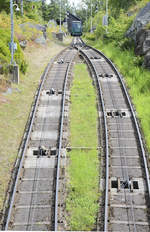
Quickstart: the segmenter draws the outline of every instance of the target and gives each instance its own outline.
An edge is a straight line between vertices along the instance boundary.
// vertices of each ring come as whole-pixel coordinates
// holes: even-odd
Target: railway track
[[[6,230],[12,230],[23,231],[27,230],[31,231],[38,230],[38,231],[57,230],[59,219],[58,221],[59,193],[59,185],[62,159],[66,159],[62,152],[63,130],[66,113],[66,104],[68,85],[70,72],[72,67],[72,63],[77,51],[71,48],[67,48],[56,57],[48,66],[42,78],[39,88],[37,92],[27,128],[20,151],[20,157],[16,165],[17,173],[12,184],[13,188],[9,196],[7,204],[9,208],[6,208],[3,229]]]
[[[102,160],[103,166],[101,182],[101,192],[103,192],[103,199],[100,203],[100,214],[97,220],[97,230],[108,231],[150,231],[150,217],[149,213],[150,187],[149,175],[144,147],[137,120],[129,97],[122,78],[111,62],[100,52],[84,44],[83,41],[77,38],[72,45],[77,49],[67,48],[50,63],[44,73],[38,90],[35,98],[35,102],[32,108],[28,125],[19,154],[19,158],[16,163],[15,169],[17,170],[7,203],[8,206],[5,211],[5,215],[3,227],[4,230],[28,230],[30,231],[39,230],[43,231],[60,229],[59,224],[63,223],[60,217],[58,220],[59,211],[63,213],[59,208],[63,203],[61,199],[60,187],[63,176],[63,168],[66,158],[63,149],[63,135],[68,107],[65,103],[68,101],[69,77],[73,60],[78,50],[80,55],[84,58],[89,67],[96,86],[99,99],[99,118],[101,125],[99,134],[101,135],[101,142],[103,149]]]
[[[101,180],[102,192],[104,188],[103,200],[104,199],[100,206],[101,215],[98,219],[97,230],[112,231],[123,231],[146,232],[150,231],[150,215],[149,211],[150,199],[150,181],[146,157],[142,137],[132,104],[124,83],[123,79],[114,66],[102,53],[97,50],[85,45],[82,40],[76,38],[76,44],[74,45],[88,65],[96,85],[99,98],[99,108],[101,109],[99,113],[100,120],[103,124],[100,129],[103,130],[103,138],[102,142],[103,148],[103,157],[102,159],[104,163],[103,171],[104,175]],[[102,219],[102,215],[104,215],[103,221]]]

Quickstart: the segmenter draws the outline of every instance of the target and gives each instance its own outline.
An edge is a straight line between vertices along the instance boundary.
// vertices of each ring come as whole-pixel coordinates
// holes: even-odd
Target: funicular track
[[[78,38],[74,46],[85,60],[88,66],[96,84],[99,100],[100,109],[99,116],[101,119],[103,131],[103,158],[104,165],[103,170],[104,176],[101,177],[101,185],[102,186],[101,192],[104,188],[103,201],[101,201],[100,210],[101,214],[97,224],[97,230],[108,231],[141,231],[146,232],[150,231],[150,216],[149,212],[150,192],[150,182],[147,161],[142,138],[139,127],[131,101],[124,83],[123,79],[113,64],[103,53],[84,44],[82,40]]]
[[[41,80],[41,82],[35,98],[35,102],[32,108],[28,125],[20,151],[19,159],[16,165],[17,169],[17,173],[13,182],[13,188],[8,200],[8,208],[6,208],[5,213],[3,229],[6,230],[14,230],[23,231],[27,230],[32,231],[39,230],[37,231],[57,230],[58,222],[58,208],[59,186],[60,176],[61,154],[63,134],[63,126],[65,114],[65,104],[68,87],[69,77],[73,61],[77,51],[71,48],[67,48],[54,58],[47,67]]]

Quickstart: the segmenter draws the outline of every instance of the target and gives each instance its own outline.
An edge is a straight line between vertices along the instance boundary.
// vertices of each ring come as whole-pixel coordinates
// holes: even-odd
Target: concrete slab
[[[115,102],[114,100],[113,102],[111,98],[108,98],[104,100],[105,103],[105,107],[108,108],[113,108],[114,106],[114,101],[115,103],[115,107],[116,105],[117,109],[121,110],[122,108],[127,109],[128,107],[125,100],[124,99],[120,99],[116,98]]]
[[[29,146],[30,145],[32,147],[39,147],[39,145],[41,146],[45,146],[48,150],[49,148],[50,147],[56,147],[57,145],[57,141],[53,139],[46,139],[48,140],[44,139],[46,140],[30,140]]]
[[[115,223],[116,221],[112,221],[111,224],[111,231],[122,231],[124,232],[135,231],[135,228],[133,224],[127,225],[127,224],[120,221],[117,222],[121,222],[119,223]],[[144,226],[141,222],[141,225],[137,225],[136,223],[136,231],[145,232],[149,232],[149,227],[145,225]]]
[[[59,121],[53,122],[49,121],[51,122],[45,123],[41,121],[41,122],[38,123],[38,122],[33,126],[33,130],[36,131],[57,131],[59,128]]]
[[[114,220],[113,219],[115,215],[115,220],[122,221],[128,221],[133,219],[132,210],[131,208],[125,208],[115,207],[111,207],[110,214],[111,214],[110,217],[111,217],[110,220]],[[135,221],[146,222],[147,222],[147,216],[145,210],[146,209],[137,209],[135,210],[134,211],[134,215]]]
[[[111,166],[111,170],[112,176],[113,176],[121,178],[124,178],[126,172],[127,174],[128,172],[128,176],[131,176],[133,178],[142,178],[143,175],[142,170],[141,168],[137,167],[133,167],[133,166],[129,168],[130,167],[120,167],[119,169],[119,166],[113,166],[112,168]]]
[[[121,86],[119,82],[114,82],[110,83],[106,82],[104,82],[102,83],[103,87],[104,94],[107,90],[108,91],[110,96],[110,90],[111,88],[111,93],[115,92],[117,89],[121,89]],[[110,72],[111,73],[113,73],[111,69]],[[102,72],[105,73],[110,73],[108,72]]]
[[[54,130],[55,131],[35,131],[31,133],[31,140],[41,140],[50,139],[57,140],[58,136],[58,131]]]
[[[117,147],[115,148],[111,148],[111,157],[116,156],[124,156],[125,155],[130,157],[131,155],[131,157],[135,156],[139,156],[139,153],[137,147],[133,148],[129,147],[130,148],[126,147],[122,148],[121,147]]]
[[[113,130],[109,131],[110,137],[113,138],[118,138],[116,137],[122,138],[126,138],[130,139],[131,137],[131,139],[135,137],[135,132],[132,130],[126,130],[124,131],[120,130],[120,127],[118,131],[116,127],[116,130]]]
[[[146,202],[144,193],[140,193],[137,191],[135,191],[133,192],[137,194],[133,194],[129,192],[125,196],[124,191],[122,188],[121,190],[118,194],[117,191],[115,194],[112,190],[111,193],[112,191],[110,202],[114,204],[131,204],[132,201],[134,205],[138,205],[138,206],[142,205],[146,205]]]
[[[117,93],[118,94],[122,95],[122,93],[120,85],[113,85],[115,86],[111,86],[111,88],[113,91],[113,92],[114,97]],[[103,83],[103,86],[105,86],[104,89],[105,87],[103,94],[103,95],[107,97],[109,94],[110,96],[110,89],[107,83]]]
[[[140,161],[139,158],[135,158],[129,157],[123,156],[125,157],[121,156],[123,157],[112,157],[111,159],[111,163],[113,167],[114,165],[117,166],[127,166],[125,165],[130,166],[136,166],[140,165]]]
[[[123,148],[130,147],[137,147],[137,142],[135,138],[128,138],[130,139],[126,138],[110,138],[110,145],[112,148],[115,147],[125,147]]]
[[[53,101],[57,101],[60,102],[62,98],[62,95],[58,94],[60,95],[50,95],[46,94],[46,90],[44,90],[43,92],[42,90],[42,95],[40,99],[40,102],[45,101],[51,101],[49,102]]]
[[[50,117],[43,117],[45,118],[41,117],[36,118],[35,123],[38,124],[42,124],[46,126],[48,124],[56,123],[55,124],[57,123],[58,125],[60,121],[60,115],[59,114],[55,115],[57,114],[51,114]]]
[[[18,223],[22,223],[28,225],[26,224],[39,223],[40,225],[40,222],[45,221],[51,221],[51,208],[49,208],[49,214],[47,208],[40,208],[42,209],[37,208],[33,209],[35,208],[29,209],[31,208],[25,208],[23,209],[18,209],[16,210],[15,221],[16,225]]]
[[[47,222],[39,223],[39,222],[36,224],[32,224],[32,226],[28,226],[23,224],[24,223],[18,223],[18,224],[16,223],[14,224],[13,229],[15,231],[27,231],[25,230],[32,231],[30,230],[35,231],[52,231],[53,229],[52,224],[51,226],[49,221]]]
[[[44,206],[48,205],[52,205],[53,201],[52,198],[53,200],[53,196],[52,192],[51,195],[48,193],[40,193],[42,192],[34,193],[28,193],[24,192],[26,193],[21,193],[18,195],[17,202],[17,206],[29,206],[32,202],[32,205],[46,205]]]
[[[113,96],[115,97],[117,96],[120,97],[118,96],[122,97],[123,95],[122,90],[121,92],[121,87],[120,89],[118,85],[117,88],[113,88]],[[107,85],[107,88],[105,90],[103,94],[104,98],[108,97],[109,94],[110,96],[110,90]]]
[[[53,189],[53,179],[51,180],[37,180],[33,182],[34,181],[25,181],[27,180],[23,181],[22,179],[20,186],[19,187],[19,191],[23,192],[24,191],[38,191],[36,192],[45,191],[52,191]]]
[[[38,107],[38,112],[37,110],[36,116],[42,118],[51,117],[49,118],[54,117],[59,117],[60,115],[60,108],[62,108],[58,105],[56,106],[48,106]]]
[[[127,130],[133,130],[133,125],[131,121],[126,121],[126,118],[125,118],[121,120],[119,118],[115,123],[115,120],[107,118],[109,119],[106,120],[110,123],[108,123],[108,127],[111,132],[111,130],[115,131],[113,130],[118,130],[118,129],[122,131],[127,131],[125,130],[129,131]]]
[[[39,168],[38,170],[38,174],[39,178],[46,178],[52,176],[54,176],[56,170],[54,169],[56,168]],[[36,172],[37,172],[37,169],[35,168],[25,168],[24,171],[24,178],[32,178],[34,177]]]
[[[49,157],[51,158],[43,157],[38,157],[40,158],[34,157],[27,157],[27,159],[25,161],[24,168],[54,168],[56,164],[56,159],[58,158],[54,157]]]

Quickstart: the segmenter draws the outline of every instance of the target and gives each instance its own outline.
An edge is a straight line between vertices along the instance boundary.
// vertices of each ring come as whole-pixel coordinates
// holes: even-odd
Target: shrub
[[[11,56],[10,49],[9,51],[10,35],[10,30],[5,28],[6,29],[0,28],[0,35],[1,33],[0,42],[0,63],[6,67],[9,63],[10,65]],[[22,71],[24,73],[26,72],[27,66],[26,62],[25,61],[24,55],[20,47],[19,43],[15,37],[15,41],[17,44],[17,50],[14,54],[14,58],[16,62],[19,66],[21,72]]]
[[[96,38],[94,33],[88,33],[87,35],[86,33],[86,38],[89,40],[94,41]]]

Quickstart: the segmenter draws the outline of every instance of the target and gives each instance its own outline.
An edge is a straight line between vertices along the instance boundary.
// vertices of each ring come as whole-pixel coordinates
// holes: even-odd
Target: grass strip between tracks
[[[71,89],[71,99],[70,122],[70,142],[72,147],[91,147],[96,149],[86,150],[75,149],[67,153],[70,158],[70,163],[68,168],[69,182],[69,194],[68,194],[66,207],[69,215],[67,219],[71,230],[93,230],[95,227],[96,219],[98,208],[98,201],[99,195],[98,191],[99,175],[99,164],[98,151],[96,150],[98,142],[97,141],[97,118],[96,97],[96,93],[89,75],[85,64],[76,64],[74,70],[74,78],[73,85]]]

